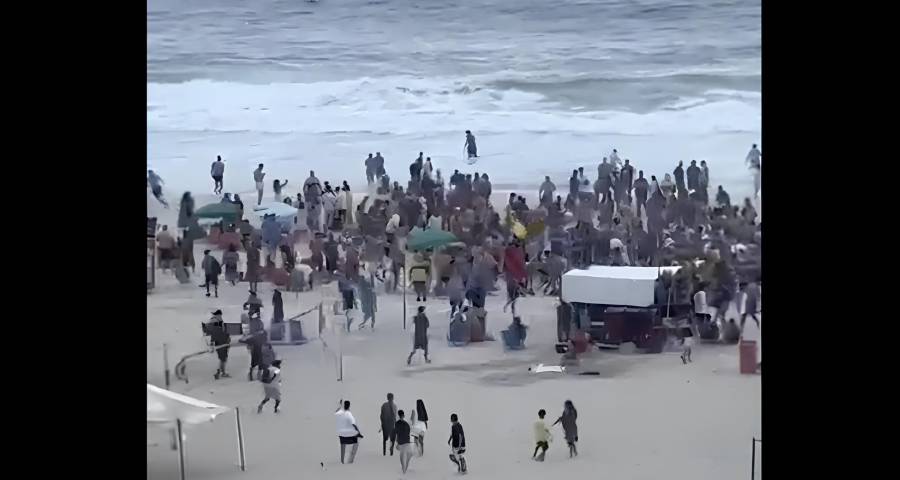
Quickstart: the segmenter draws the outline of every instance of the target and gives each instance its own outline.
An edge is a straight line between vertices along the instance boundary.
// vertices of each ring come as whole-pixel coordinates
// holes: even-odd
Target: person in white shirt
[[[321,198],[325,216],[325,223],[324,223],[326,231],[331,229],[332,227],[335,216],[337,204],[337,197],[330,185],[326,182],[323,194]]]
[[[341,463],[345,464],[345,453],[347,445],[352,445],[349,459],[349,463],[353,463],[358,449],[358,439],[363,437],[356,424],[356,420],[350,411],[350,401],[342,401],[342,407],[335,412],[337,434],[339,438],[341,448],[340,451]]]
[[[613,150],[609,157],[609,162],[613,167],[613,171],[618,172],[620,171],[621,161],[617,153],[617,149],[613,149]]]
[[[705,322],[709,320],[709,315],[707,311],[707,307],[706,292],[701,289],[696,292],[693,297],[694,308],[695,318],[701,323]]]
[[[756,144],[753,144],[747,155],[745,160],[754,176],[754,194],[757,196],[760,190],[761,172],[761,153]]]

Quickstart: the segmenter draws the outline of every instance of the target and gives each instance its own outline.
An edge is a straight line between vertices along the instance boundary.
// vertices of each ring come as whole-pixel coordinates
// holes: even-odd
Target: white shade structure
[[[210,422],[217,416],[228,411],[229,408],[200,400],[160,388],[147,383],[147,422],[153,424],[173,423],[179,420],[186,424],[196,424]]]

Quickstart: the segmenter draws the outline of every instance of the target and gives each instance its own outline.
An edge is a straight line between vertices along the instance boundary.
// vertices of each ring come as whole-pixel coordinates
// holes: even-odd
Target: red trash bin
[[[750,341],[742,340],[739,345],[740,374],[753,374],[757,372],[757,367],[758,363],[757,356],[757,343],[754,341]]]

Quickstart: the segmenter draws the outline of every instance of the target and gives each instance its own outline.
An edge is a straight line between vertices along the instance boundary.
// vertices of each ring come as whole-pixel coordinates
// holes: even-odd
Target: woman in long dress
[[[423,456],[424,452],[424,441],[425,433],[427,430],[428,415],[423,400],[418,399],[416,403],[416,409],[412,412],[411,421],[411,434],[413,435],[415,443],[419,453],[418,456]]]
[[[577,412],[571,400],[566,400],[564,404],[564,409],[562,415],[555,421],[553,425],[561,422],[563,427],[566,441],[569,447],[570,457],[571,458],[578,455],[576,444],[578,440],[578,434],[576,421],[577,419]]]

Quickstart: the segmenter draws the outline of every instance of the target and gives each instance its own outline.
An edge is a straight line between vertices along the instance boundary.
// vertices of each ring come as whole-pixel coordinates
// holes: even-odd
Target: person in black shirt
[[[451,423],[451,435],[448,441],[448,445],[450,445],[452,452],[449,457],[452,462],[457,465],[459,473],[467,473],[467,468],[464,454],[466,449],[465,442],[465,437],[462,425],[459,423],[457,414],[453,413],[450,417]]]
[[[221,310],[214,311],[214,319],[218,320],[209,324],[210,337],[214,346],[219,359],[219,365],[214,377],[217,381],[220,377],[227,378],[231,376],[226,373],[225,369],[228,358],[228,353],[230,342],[230,337],[225,328],[224,323],[221,319]]]
[[[396,440],[398,455],[400,460],[402,472],[406,474],[412,454],[412,445],[410,445],[410,434],[411,428],[409,424],[404,418],[404,411],[400,410],[396,413],[399,417],[394,426],[391,436],[392,443]]]

